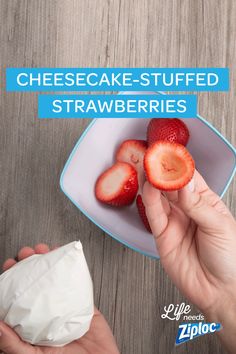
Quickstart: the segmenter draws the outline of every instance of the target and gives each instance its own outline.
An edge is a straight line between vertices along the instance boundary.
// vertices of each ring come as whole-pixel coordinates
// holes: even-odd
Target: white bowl
[[[126,139],[145,139],[146,133],[146,129],[149,119],[106,119],[101,118],[93,120],[78,141],[69,157],[61,175],[60,182],[61,189],[72,202],[92,221],[109,235],[120,242],[132,249],[150,257],[159,258],[155,245],[153,237],[146,231],[141,221],[134,205],[120,209],[104,206],[96,200],[94,193],[94,187],[96,179],[103,171],[114,163],[114,155],[117,148],[122,141]],[[185,124],[189,127],[191,137],[187,147],[195,159],[196,167],[206,180],[210,187],[212,189],[221,196],[225,193],[236,171],[236,151],[226,139],[212,126],[201,117],[197,115],[197,118],[184,119]],[[128,93],[141,94],[143,92],[126,92]]]

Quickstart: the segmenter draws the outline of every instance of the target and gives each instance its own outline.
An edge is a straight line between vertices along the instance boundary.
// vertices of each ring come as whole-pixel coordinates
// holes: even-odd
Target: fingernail
[[[192,179],[188,184],[188,188],[190,192],[193,192],[195,188],[194,184],[194,180]]]

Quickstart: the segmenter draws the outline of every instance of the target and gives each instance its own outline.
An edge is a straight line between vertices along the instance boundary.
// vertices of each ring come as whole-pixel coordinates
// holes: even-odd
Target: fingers
[[[26,343],[22,341],[12,329],[7,326],[4,322],[0,321],[0,350],[4,352],[6,354],[34,354],[34,350],[33,347]]]
[[[212,230],[212,228],[219,227],[222,225],[222,221],[223,215],[220,215],[218,211],[211,205],[208,202],[203,192],[199,193],[198,191],[193,191],[188,185],[178,192],[178,205],[184,212],[188,216],[196,222],[196,224],[202,228],[206,228]],[[210,194],[208,192],[208,199],[210,198]]]
[[[173,203],[178,201],[178,191],[172,191],[170,192],[165,192],[165,194],[167,198],[170,202],[174,202]]]
[[[34,248],[33,250],[31,247],[23,247],[18,253],[17,257],[19,261],[20,261],[31,256],[35,254]]]
[[[209,189],[209,187],[204,179],[197,170],[195,170],[194,175],[190,183],[191,188],[190,189],[200,192],[205,191],[203,190]]]
[[[218,195],[211,190],[199,172],[195,170],[194,176],[191,182],[181,190],[178,193],[178,205],[185,213],[187,215],[196,222],[198,226],[212,230],[213,229],[217,228],[221,229],[222,225],[224,224],[223,220],[225,215],[231,215],[229,211]]]
[[[202,176],[201,176],[197,170],[195,170],[194,175],[191,181],[190,181],[188,185],[191,191],[195,190],[199,192],[209,190],[209,188]],[[166,197],[167,197],[170,202],[177,203],[178,201],[178,191],[172,191],[168,192],[165,192]]]
[[[11,258],[7,259],[4,263],[2,269],[3,267],[3,271],[7,271],[9,269],[14,265],[17,263],[15,259]]]
[[[229,210],[219,196],[211,190],[201,175],[196,171],[195,170],[194,179],[194,186],[195,186],[194,190],[200,193],[205,202],[211,206],[213,206],[218,212],[222,214],[227,215],[231,218],[234,219],[232,215]]]
[[[18,256],[17,257],[19,261],[20,261],[31,256],[35,254],[44,254],[49,252],[50,250],[48,245],[43,243],[42,243],[35,245],[34,249],[30,247],[24,247],[18,252]]]
[[[145,182],[143,190],[143,198],[146,210],[146,214],[148,218],[150,226],[154,235],[156,237],[162,234],[166,228],[168,224],[168,218],[167,213],[164,208],[162,201],[161,192],[153,187],[151,186],[149,182]]]
[[[36,254],[45,254],[49,252],[50,250],[48,245],[43,243],[39,244],[35,246],[35,250]]]
[[[18,252],[17,259],[19,261],[23,260],[35,254],[44,254],[49,252],[50,250],[49,246],[45,244],[41,243],[41,244],[36,245],[34,249],[30,247],[24,247]],[[3,271],[5,271],[9,269],[17,263],[18,262],[14,259],[12,258],[8,258],[4,263],[2,267]],[[55,247],[51,249],[53,250],[58,248],[59,247]]]

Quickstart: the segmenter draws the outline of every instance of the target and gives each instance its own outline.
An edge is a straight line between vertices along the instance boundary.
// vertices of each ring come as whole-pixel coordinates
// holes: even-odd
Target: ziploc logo
[[[220,330],[221,328],[221,324],[219,323],[207,323],[201,322],[199,323],[183,323],[179,325],[178,333],[176,339],[176,345],[178,345],[182,343],[187,342],[195,338],[209,333],[213,333]]]

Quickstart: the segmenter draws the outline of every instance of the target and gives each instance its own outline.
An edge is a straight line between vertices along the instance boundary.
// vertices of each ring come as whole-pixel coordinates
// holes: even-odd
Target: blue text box
[[[197,111],[197,96],[193,95],[135,95],[130,94],[126,95],[38,95],[38,114],[39,118],[152,118],[156,117],[161,118],[191,118],[196,117]]]
[[[9,91],[229,91],[229,68],[6,68],[6,90]]]

